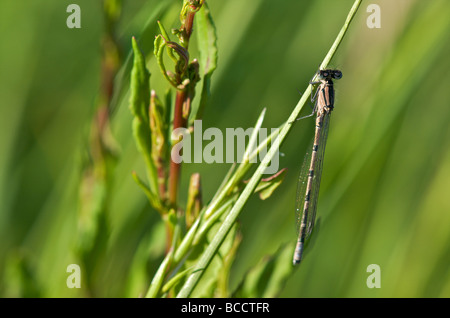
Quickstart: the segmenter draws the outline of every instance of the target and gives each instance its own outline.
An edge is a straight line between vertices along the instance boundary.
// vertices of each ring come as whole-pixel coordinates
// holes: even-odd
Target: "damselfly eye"
[[[334,78],[337,79],[338,79],[342,78],[342,72],[338,71],[335,71],[334,74]]]
[[[324,77],[328,77],[329,75],[329,73],[327,72],[323,72],[322,75]]]

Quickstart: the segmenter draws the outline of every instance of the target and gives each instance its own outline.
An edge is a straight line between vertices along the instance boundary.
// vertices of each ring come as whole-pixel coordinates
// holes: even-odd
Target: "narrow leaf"
[[[152,282],[146,295],[146,298],[155,298],[159,296],[161,292],[161,288],[162,288],[165,277],[165,275],[170,265],[173,258],[173,249],[171,249],[168,254],[168,257],[166,257],[153,278]]]
[[[202,200],[201,179],[199,173],[195,173],[191,175],[188,191],[188,196],[185,215],[186,223],[187,228],[190,228],[195,220],[197,219],[202,208]]]
[[[142,189],[149,200],[151,205],[156,208],[157,208],[158,212],[162,210],[162,208],[159,201],[155,196],[145,184],[139,177],[136,172],[133,172],[132,174],[133,178],[138,186]]]
[[[152,194],[157,193],[157,177],[156,168],[151,157],[151,137],[149,121],[148,106],[150,102],[150,88],[149,82],[150,74],[147,69],[145,63],[145,59],[137,44],[136,40],[133,36],[132,40],[132,44],[134,55],[134,62],[131,75],[130,88],[131,92],[130,99],[130,104],[129,108],[134,116],[132,127],[133,131],[133,135],[138,149],[143,156],[146,164],[150,190]]]
[[[256,189],[255,188],[255,192],[259,192],[260,200],[264,200],[271,196],[274,191],[280,186],[286,174],[287,169],[285,168],[284,168],[269,178],[261,179]]]
[[[151,95],[149,112],[151,136],[151,157],[158,175],[158,182],[159,196],[162,200],[165,198],[166,184],[166,164],[168,161],[168,153],[167,146],[168,142],[166,138],[169,128],[168,121],[166,121],[166,114],[167,110],[164,104],[158,98],[155,91],[152,89]]]
[[[192,268],[188,268],[183,271],[179,273],[178,273],[169,280],[162,288],[162,293],[166,293],[171,289],[182,281],[192,270]]]
[[[131,75],[131,85],[130,108],[131,111],[134,116],[137,117],[144,122],[148,123],[148,107],[150,99],[150,95],[149,82],[150,74],[147,69],[145,63],[145,59],[142,53],[139,48],[135,38],[133,36],[132,41],[132,46],[134,54],[134,63]]]
[[[157,60],[158,65],[161,71],[161,72],[166,79],[172,86],[177,87],[177,84],[173,74],[169,74],[165,66],[163,56],[164,49],[166,45],[166,42],[161,34],[157,36],[156,37],[154,43],[154,54]]]
[[[200,55],[200,63],[202,78],[200,101],[194,117],[197,119],[202,118],[203,113],[208,101],[210,94],[211,77],[217,66],[218,55],[216,30],[209,8],[205,2],[202,7],[196,15],[196,17],[198,44]]]

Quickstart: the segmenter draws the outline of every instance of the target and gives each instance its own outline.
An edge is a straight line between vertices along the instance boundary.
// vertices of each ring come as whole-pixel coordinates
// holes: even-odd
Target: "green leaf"
[[[139,48],[136,39],[132,36],[132,46],[134,54],[134,62],[132,71],[131,76],[131,82],[130,86],[131,90],[130,103],[130,109],[133,115],[141,120],[146,123],[148,123],[148,107],[150,100],[150,86],[149,82],[150,74],[146,67],[145,58]]]
[[[172,83],[172,79],[168,77],[167,71],[164,63],[163,56],[164,48],[166,44],[164,40],[162,35],[161,34],[155,37],[154,46],[154,54],[156,58],[159,67],[163,76],[173,85],[177,83]]]
[[[200,101],[193,117],[195,119],[201,118],[210,96],[211,77],[217,66],[218,54],[216,28],[206,2],[196,15],[196,19],[198,44],[200,55],[200,65],[202,77]]]
[[[160,212],[162,211],[162,207],[157,197],[156,197],[139,177],[136,172],[133,172],[132,174],[133,178],[138,185],[139,185],[146,195],[149,200],[151,205],[154,207]]]
[[[134,117],[132,125],[133,134],[138,150],[144,157],[146,165],[150,191],[154,197],[157,192],[157,172],[151,156],[151,137],[148,108],[150,101],[150,88],[149,82],[150,74],[147,69],[145,63],[145,59],[137,44],[136,40],[133,36],[132,40],[132,44],[134,55],[134,62],[131,75],[130,88],[131,92],[130,99],[130,109]]]
[[[168,41],[171,41],[169,35],[160,21],[157,21],[159,27],[161,32],[162,37]],[[167,52],[169,56],[175,64],[177,61],[177,59],[173,53],[173,50],[167,50]],[[156,45],[155,48],[156,50]]]
[[[185,215],[186,225],[188,229],[194,222],[198,217],[202,208],[202,195],[201,182],[201,178],[199,173],[195,173],[191,175],[189,184]]]
[[[168,135],[169,127],[169,122],[166,120],[167,114],[166,104],[162,103],[153,89],[151,93],[149,115],[150,119],[151,141],[151,154],[153,162],[158,175],[157,181],[158,185],[160,200],[164,200],[165,196],[166,182],[166,164],[169,159],[168,145],[169,143],[166,137]]]
[[[177,284],[181,283],[184,278],[192,271],[192,268],[188,268],[183,271],[179,273],[178,273],[169,280],[162,288],[162,293],[166,293],[170,291],[170,289],[174,288]]]
[[[261,178],[260,182],[255,190],[255,192],[259,192],[259,197],[260,195],[261,200],[264,200],[271,196],[274,191],[280,186],[286,174],[287,169],[285,168],[268,178],[262,179]]]
[[[223,259],[223,265],[218,277],[217,285],[217,289],[215,295],[217,297],[223,298],[230,297],[229,286],[229,280],[231,272],[231,268],[234,263],[235,257],[236,259],[237,252],[242,241],[242,235],[238,232],[233,238],[233,243],[230,249]]]
[[[168,43],[161,34],[157,36],[156,37],[154,43],[154,54],[157,60],[158,65],[163,75],[170,84],[176,88],[177,86],[177,82],[173,73],[169,73],[166,69],[163,56],[164,56],[164,49]],[[173,50],[169,55],[169,56],[173,57]]]
[[[152,280],[152,281],[146,295],[146,298],[154,298],[160,296],[161,294],[164,281],[166,279],[166,275],[171,265],[173,260],[176,243],[180,234],[180,230],[178,226],[175,226],[174,229],[174,233],[173,233],[171,246],[166,256],[161,264]],[[177,222],[176,212],[172,209],[168,214],[166,224],[173,225]]]
[[[196,234],[195,235],[194,245],[199,244],[204,238],[213,225],[225,214],[228,213],[232,205],[235,201],[237,199],[233,195],[230,199],[220,206],[216,212],[210,217],[203,221],[200,228]]]
[[[148,298],[155,298],[159,296],[160,295],[164,280],[166,276],[166,272],[169,268],[173,258],[173,249],[171,249],[168,254],[168,257],[166,257],[153,278],[147,293],[145,297]]]

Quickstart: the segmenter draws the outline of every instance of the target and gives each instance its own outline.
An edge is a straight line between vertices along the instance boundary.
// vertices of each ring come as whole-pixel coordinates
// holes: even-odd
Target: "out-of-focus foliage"
[[[316,227],[307,246],[302,264],[293,271],[282,266],[284,260],[289,266],[296,237],[294,207],[298,172],[314,129],[312,120],[297,121],[281,150],[280,168],[288,168],[282,183],[268,200],[250,199],[241,215],[239,229],[242,236],[229,276],[229,290],[244,296],[324,297],[450,297],[450,201],[447,193],[450,186],[450,118],[449,97],[450,2],[444,0],[428,1],[406,0],[399,1],[375,0],[381,9],[381,29],[369,29],[366,24],[368,3],[363,3],[332,63],[344,76],[336,85],[336,98],[326,150]],[[0,1],[0,34],[3,42],[0,58],[0,285],[0,296],[81,297],[90,295],[84,290],[66,288],[67,266],[78,262],[74,250],[77,238],[78,184],[100,79],[100,48],[102,8],[99,1],[81,0],[82,29],[67,29],[66,24],[68,1],[49,0],[42,3],[30,1]],[[329,48],[354,1],[331,1],[209,0],[208,4],[217,30],[218,60],[209,88],[208,107],[203,109],[203,128],[252,127],[262,108],[266,107],[265,127],[277,127],[286,119]],[[133,180],[132,171],[145,176],[145,166],[133,140],[131,125],[133,118],[128,109],[132,35],[138,39],[140,49],[150,58],[160,19],[167,27],[177,27],[180,2],[172,0],[124,0],[118,34],[125,55],[124,64],[117,77],[112,118],[112,132],[121,150],[115,170],[109,207],[107,244],[95,268],[95,296],[133,297],[145,294],[164,254],[164,230],[158,213],[151,208],[145,195]],[[229,168],[229,164],[203,164],[183,164],[180,198],[185,203],[190,174],[198,171],[202,176],[203,201],[209,201]],[[152,89],[164,93],[167,85],[154,58],[148,59]],[[378,264],[381,269],[381,289],[369,289],[366,284],[369,264]],[[259,283],[272,268],[275,272],[266,287]],[[286,284],[278,283],[291,274]],[[264,258],[274,253],[276,259]],[[283,286],[281,294],[273,291]]]

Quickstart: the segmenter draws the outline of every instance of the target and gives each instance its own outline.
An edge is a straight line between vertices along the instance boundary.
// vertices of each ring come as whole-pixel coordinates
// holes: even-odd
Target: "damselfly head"
[[[319,77],[321,80],[325,80],[338,79],[342,78],[342,73],[340,70],[326,69],[324,70],[320,70],[319,73]]]

